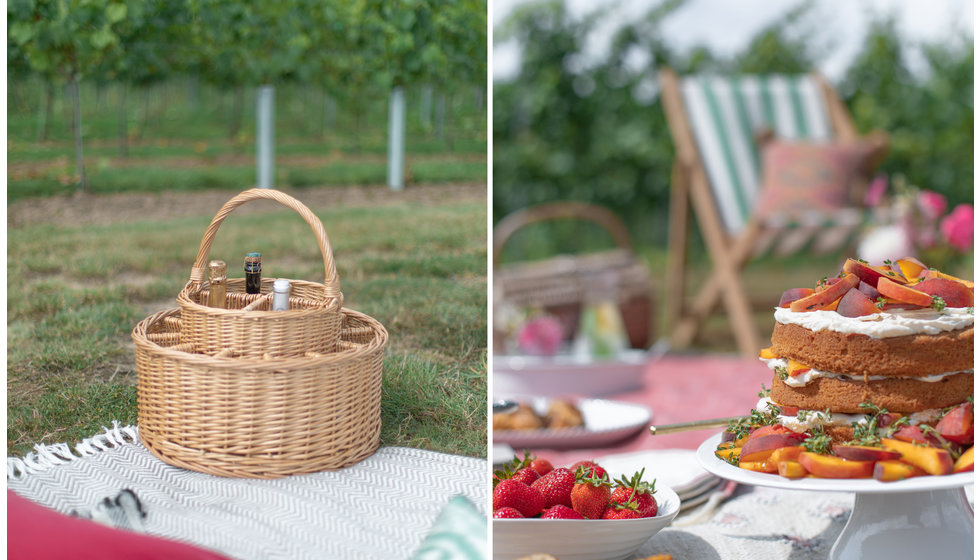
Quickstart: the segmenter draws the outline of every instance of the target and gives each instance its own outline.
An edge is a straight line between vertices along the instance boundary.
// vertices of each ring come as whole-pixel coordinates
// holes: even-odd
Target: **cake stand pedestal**
[[[974,546],[974,513],[962,488],[974,482],[973,472],[941,476],[922,476],[894,482],[882,482],[871,479],[788,479],[774,474],[760,473],[735,467],[715,457],[714,452],[721,440],[720,433],[700,444],[697,453],[698,460],[705,469],[717,476],[745,484],[791,490],[855,492],[855,503],[849,519],[830,552],[829,560],[895,560],[903,558],[972,558]]]

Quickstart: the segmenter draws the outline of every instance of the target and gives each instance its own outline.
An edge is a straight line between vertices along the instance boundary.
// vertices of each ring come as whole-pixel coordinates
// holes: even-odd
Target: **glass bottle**
[[[272,311],[285,311],[289,309],[290,282],[288,280],[280,278],[275,280],[273,284],[273,290]]]
[[[256,252],[250,252],[246,254],[244,262],[245,282],[245,290],[247,294],[257,294],[261,293],[261,284],[262,258],[260,253]]]
[[[220,260],[212,260],[209,264],[209,291],[207,301],[208,307],[226,308],[226,292],[227,266],[225,262]]]
[[[574,352],[581,357],[596,357],[603,358],[614,357],[629,348],[628,338],[621,312],[617,300],[617,279],[614,273],[606,273],[586,279],[586,291],[577,335],[574,345]]]

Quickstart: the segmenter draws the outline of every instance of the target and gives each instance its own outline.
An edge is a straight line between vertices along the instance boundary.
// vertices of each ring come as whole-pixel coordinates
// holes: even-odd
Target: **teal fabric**
[[[450,500],[438,517],[423,542],[413,556],[411,560],[484,560],[487,556],[487,520],[468,499],[462,496],[456,496]]]

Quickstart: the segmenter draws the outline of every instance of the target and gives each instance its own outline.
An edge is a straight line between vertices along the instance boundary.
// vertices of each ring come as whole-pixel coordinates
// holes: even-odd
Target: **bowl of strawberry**
[[[600,465],[592,461],[580,461],[567,467],[554,467],[547,461],[525,455],[523,459],[517,457],[493,475],[493,553],[495,559],[511,559],[535,553],[547,553],[563,560],[613,560],[626,558],[672,521],[679,509],[680,501],[676,493],[668,487],[657,486],[655,479],[644,480],[644,470],[614,480]]]

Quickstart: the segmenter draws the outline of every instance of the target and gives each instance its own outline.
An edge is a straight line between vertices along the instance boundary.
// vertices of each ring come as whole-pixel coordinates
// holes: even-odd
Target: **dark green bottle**
[[[245,281],[245,289],[247,294],[257,294],[261,293],[261,273],[262,269],[261,254],[257,252],[250,252],[246,254],[244,263]]]

